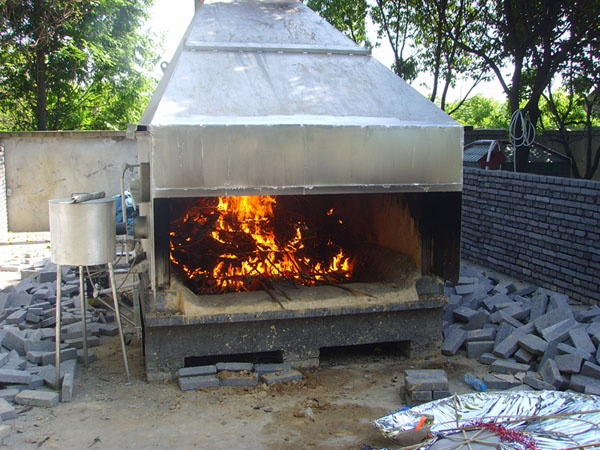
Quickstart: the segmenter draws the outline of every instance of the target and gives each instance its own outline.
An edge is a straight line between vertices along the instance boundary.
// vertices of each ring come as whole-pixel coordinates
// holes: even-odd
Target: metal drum
[[[116,245],[115,202],[113,198],[104,198],[92,200],[81,203],[72,203],[70,198],[49,200],[50,227],[51,241],[51,261],[58,265],[87,266],[104,264],[112,262],[115,257]]]

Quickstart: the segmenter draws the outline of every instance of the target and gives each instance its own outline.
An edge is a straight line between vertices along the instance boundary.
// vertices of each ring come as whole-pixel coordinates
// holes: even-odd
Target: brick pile
[[[52,407],[60,401],[67,402],[72,400],[77,363],[83,360],[83,339],[79,293],[79,277],[71,267],[62,267],[61,306],[62,321],[61,336],[61,362],[60,379],[56,381],[55,354],[56,294],[56,267],[47,261],[41,270],[37,270],[35,276],[26,277],[15,286],[10,286],[0,291],[0,416],[4,419],[14,414],[15,409],[11,404]],[[98,346],[100,337],[118,335],[118,328],[111,313],[88,306],[86,311],[88,347]],[[94,361],[95,355],[88,351],[88,361]]]
[[[257,364],[242,362],[221,362],[214,365],[208,365],[180,368],[177,374],[180,389],[185,391],[211,387],[228,386],[257,386],[259,381],[269,385],[285,381],[294,381],[299,380],[303,377],[301,373],[291,368],[290,363],[276,364]]]
[[[523,383],[537,389],[560,390],[570,389],[588,394],[600,395],[600,307],[585,305],[572,301],[564,294],[533,286],[518,290],[512,282],[499,282],[498,277],[470,268],[456,285],[449,285],[445,288],[450,300],[443,317],[444,339],[441,350],[444,355],[454,355],[461,349],[466,350],[467,357],[476,358],[490,366],[490,372],[483,380],[490,389],[506,389]]]

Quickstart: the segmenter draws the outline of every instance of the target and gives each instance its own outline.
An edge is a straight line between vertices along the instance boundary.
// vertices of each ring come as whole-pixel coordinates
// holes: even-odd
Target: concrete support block
[[[289,363],[272,363],[270,364],[255,364],[254,369],[257,373],[261,374],[266,373],[275,373],[288,371],[292,369],[291,364]]]
[[[294,369],[278,372],[264,373],[260,375],[260,381],[266,383],[264,384],[271,385],[279,382],[288,381],[294,381],[298,380],[302,378],[302,374]]]
[[[405,370],[405,386],[409,392],[416,391],[426,391],[441,390],[448,389],[449,387],[447,376],[443,370],[439,369],[426,369],[422,370]]]
[[[213,375],[217,373],[216,365],[203,365],[205,366],[186,367],[178,370],[178,377],[198,376],[203,375]]]
[[[554,386],[558,389],[560,389],[565,385],[565,381],[561,374],[559,369],[555,361],[551,359],[547,359],[541,367],[540,366],[539,372],[542,378],[542,380]]]
[[[227,377],[219,378],[219,386],[256,386],[258,383],[258,373],[254,372],[247,373],[247,372],[242,373],[238,372],[233,372]]]
[[[185,391],[190,390],[195,390],[199,388],[215,387],[219,385],[219,379],[214,375],[202,375],[196,376],[182,377],[178,379],[179,385],[181,390]]]
[[[58,404],[59,398],[58,393],[54,392],[45,391],[37,390],[24,390],[15,396],[15,402],[19,404],[34,406],[45,407],[52,407]]]
[[[253,371],[253,363],[239,362],[221,362],[216,364],[216,368],[217,372],[224,371],[224,370],[231,371]]]

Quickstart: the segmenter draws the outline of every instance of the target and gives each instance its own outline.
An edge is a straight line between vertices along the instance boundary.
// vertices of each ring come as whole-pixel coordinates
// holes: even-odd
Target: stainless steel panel
[[[264,194],[300,194],[372,192],[458,191],[462,188],[462,161],[461,154],[462,128],[419,125],[393,126],[340,126],[336,127],[316,126],[175,126],[151,128],[154,143],[152,153],[152,197]]]
[[[114,261],[116,248],[115,203],[113,198],[104,198],[76,204],[70,203],[70,198],[49,200],[51,247],[51,262],[62,265],[84,266],[104,264]]]

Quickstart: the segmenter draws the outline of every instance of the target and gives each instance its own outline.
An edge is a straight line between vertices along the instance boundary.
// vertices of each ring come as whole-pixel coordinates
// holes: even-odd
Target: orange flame
[[[216,206],[214,199],[200,199],[201,206],[189,208],[182,217],[173,221],[170,236],[170,260],[190,280],[201,280],[200,293],[216,293],[258,289],[266,282],[283,279],[292,280],[303,285],[312,285],[324,281],[338,282],[350,280],[353,268],[352,259],[341,247],[337,246],[327,237],[324,241],[325,249],[314,245],[307,252],[305,241],[310,238],[305,235],[310,228],[305,221],[298,219],[288,222],[284,233],[276,227],[276,215],[277,199],[272,196],[239,196],[235,197],[219,197]],[[205,261],[213,261],[192,267],[192,262],[200,260],[206,255]],[[314,258],[314,252],[325,254],[325,258]],[[330,217],[333,213],[332,207],[325,214]],[[335,218],[332,222],[342,224],[341,219]]]

